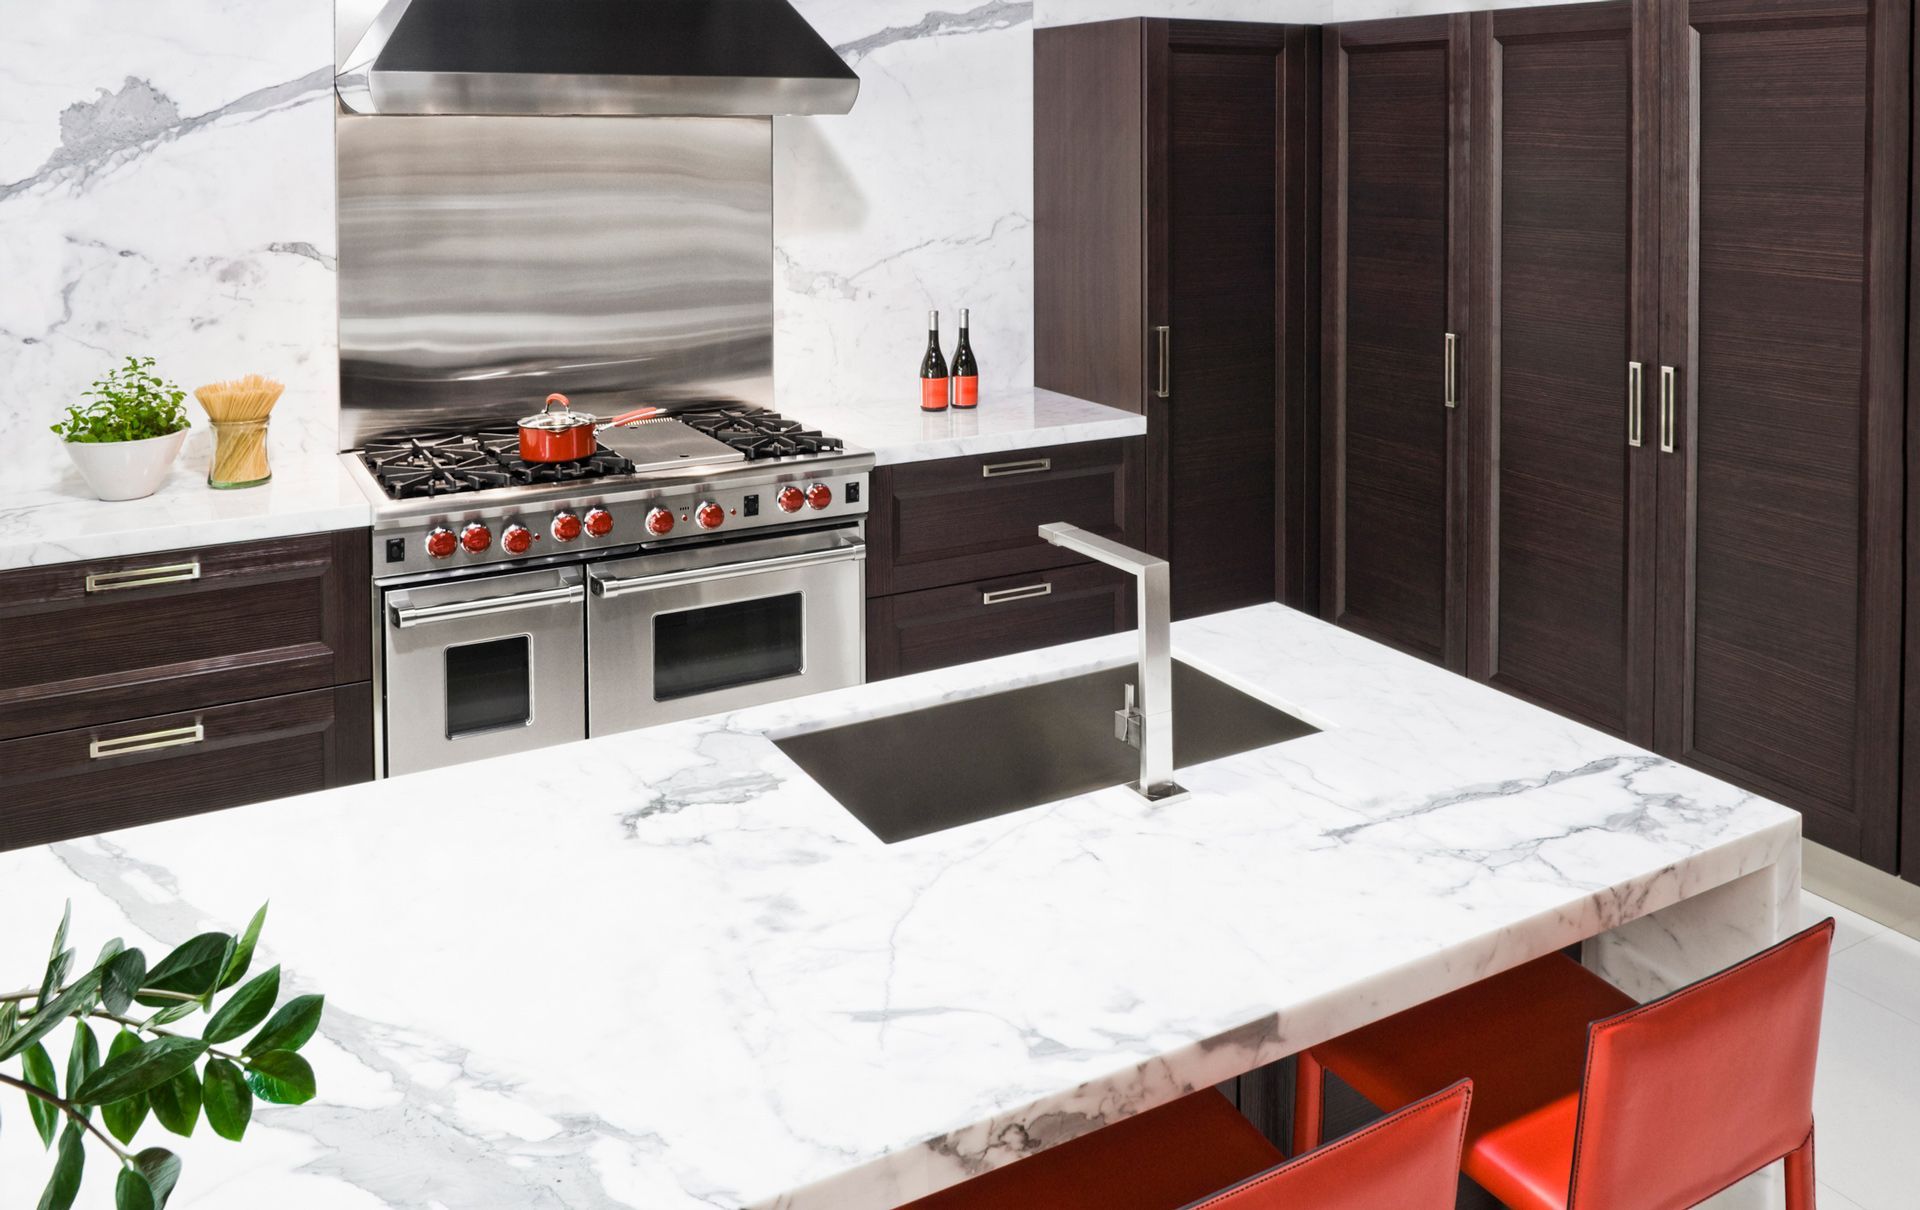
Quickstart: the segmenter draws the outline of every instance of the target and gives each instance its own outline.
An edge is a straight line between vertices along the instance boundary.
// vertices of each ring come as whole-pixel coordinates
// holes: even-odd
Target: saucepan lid
[[[591,414],[571,410],[569,399],[563,394],[553,393],[546,398],[542,412],[532,416],[521,418],[518,422],[518,427],[559,432],[596,424],[596,418]],[[559,410],[554,410],[557,403]]]

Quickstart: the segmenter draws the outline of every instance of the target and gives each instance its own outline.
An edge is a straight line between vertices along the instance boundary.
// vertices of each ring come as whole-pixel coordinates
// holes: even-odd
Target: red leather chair
[[[1334,1072],[1375,1105],[1396,1105],[1450,1080],[1471,1076],[1476,1092],[1465,1140],[1464,1172],[1512,1210],[1684,1210],[1779,1159],[1786,1163],[1788,1210],[1814,1210],[1812,1094],[1823,993],[1834,922],[1828,920],[1702,981],[1642,1006],[1564,955],[1544,958],[1336,1039],[1299,1057],[1295,1149],[1318,1140],[1326,1070]]]
[[[1280,1153],[1216,1091],[1208,1090],[1121,1121],[909,1204],[910,1210],[1226,1210],[1453,1210],[1457,1189],[1461,1143],[1472,1087],[1464,1080],[1307,1155],[1273,1166]]]

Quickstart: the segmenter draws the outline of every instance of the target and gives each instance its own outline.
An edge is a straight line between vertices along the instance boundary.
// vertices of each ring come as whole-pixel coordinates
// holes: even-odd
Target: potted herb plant
[[[90,489],[103,500],[127,500],[153,495],[165,478],[184,441],[190,423],[184,408],[185,391],[153,373],[154,359],[129,356],[123,365],[98,378],[82,396],[94,402],[69,406],[66,417],[53,426]]]

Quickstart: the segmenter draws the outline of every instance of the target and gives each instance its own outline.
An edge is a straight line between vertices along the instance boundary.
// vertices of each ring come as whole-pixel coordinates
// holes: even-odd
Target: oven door
[[[854,532],[844,529],[655,553],[591,566],[588,624],[590,734],[597,736],[861,683],[864,676],[864,544]]]
[[[399,774],[581,739],[585,737],[584,572],[578,565],[388,590],[383,601],[386,767],[389,774]]]

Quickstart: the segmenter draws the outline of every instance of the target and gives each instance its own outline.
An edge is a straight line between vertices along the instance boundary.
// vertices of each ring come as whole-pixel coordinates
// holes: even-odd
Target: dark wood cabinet
[[[1464,352],[1459,343],[1467,329],[1467,231],[1468,17],[1456,14],[1329,26],[1322,32],[1322,297],[1323,615],[1345,627],[1462,670],[1466,651]]]
[[[1035,36],[1035,384],[1147,415],[1147,546],[1173,565],[1172,604],[1176,618],[1275,599],[1308,606],[1317,592],[1314,386],[1313,239],[1315,32],[1297,26],[1137,19],[1037,29]]]

